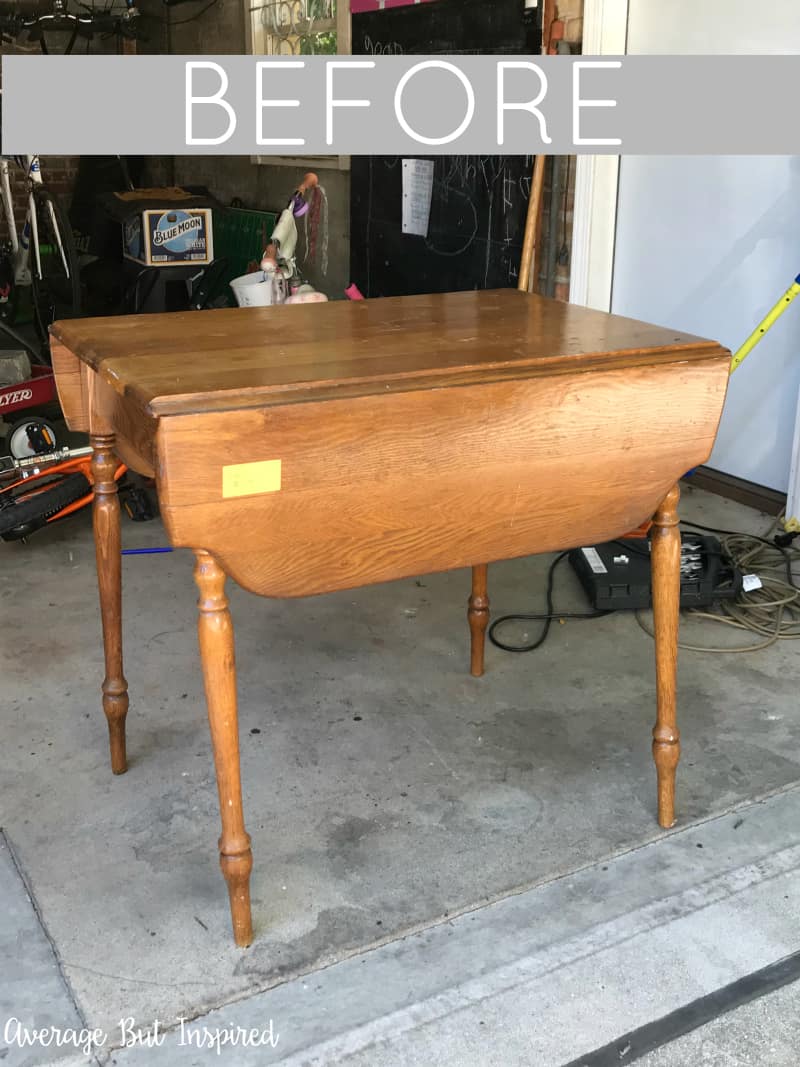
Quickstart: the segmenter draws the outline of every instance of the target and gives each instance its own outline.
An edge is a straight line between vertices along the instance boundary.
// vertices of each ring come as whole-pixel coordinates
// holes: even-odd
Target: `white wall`
[[[621,162],[611,310],[710,337],[735,350],[800,271],[800,157],[623,157]],[[753,352],[732,378],[718,441],[708,465],[784,492],[787,486],[800,375],[800,298]],[[745,0],[629,0],[628,54],[800,53],[800,0],[773,0],[767,5]],[[790,107],[782,121],[793,121]]]

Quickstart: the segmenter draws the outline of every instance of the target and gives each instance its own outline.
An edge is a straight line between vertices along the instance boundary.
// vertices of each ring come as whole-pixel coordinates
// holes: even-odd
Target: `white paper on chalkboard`
[[[416,159],[402,159],[402,233],[427,237],[432,193],[434,162],[430,160]]]

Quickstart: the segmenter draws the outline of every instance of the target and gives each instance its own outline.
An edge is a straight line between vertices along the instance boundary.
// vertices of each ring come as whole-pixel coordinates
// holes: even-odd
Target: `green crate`
[[[230,304],[236,304],[229,286],[231,280],[247,273],[251,264],[260,262],[263,252],[269,242],[277,220],[276,213],[238,208],[214,209],[213,218],[214,255],[216,259],[226,258],[227,264],[216,289],[228,298]]]

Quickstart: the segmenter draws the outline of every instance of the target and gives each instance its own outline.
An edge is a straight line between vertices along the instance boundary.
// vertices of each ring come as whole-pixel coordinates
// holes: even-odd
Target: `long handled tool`
[[[800,273],[794,281],[768,312],[732,357],[730,367],[731,375],[737,369],[752,350],[787,309],[800,292]],[[785,516],[783,522],[784,529],[789,539],[800,534],[800,501],[797,488],[800,483],[797,470],[798,447],[800,443],[800,419],[795,434],[792,463],[790,473],[790,485]]]
[[[535,292],[538,287],[538,272],[536,264],[541,224],[546,157],[540,153],[535,160],[531,190],[528,206],[518,280],[518,290]]]
[[[789,306],[800,292],[800,273],[792,284],[774,305],[732,357],[730,369],[731,374],[740,366],[742,362]]]
[[[535,160],[524,234],[517,288],[522,291],[536,292],[538,288],[538,272],[537,265],[540,242],[540,238],[546,158],[545,154],[539,153]],[[545,0],[542,16],[542,54],[546,55],[548,51],[553,23],[556,15],[555,0]]]

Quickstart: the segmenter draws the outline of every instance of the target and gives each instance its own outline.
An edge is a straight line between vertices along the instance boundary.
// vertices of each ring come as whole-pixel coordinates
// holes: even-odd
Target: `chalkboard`
[[[516,283],[531,180],[533,157],[466,156],[458,157],[416,157],[434,159],[434,173],[429,226],[426,237],[401,233],[402,177],[401,157],[360,157],[352,160],[351,276],[365,295],[370,297],[475,289],[513,287]]]
[[[533,167],[532,156],[426,156],[421,153],[414,158],[433,159],[434,169],[429,229],[425,237],[402,234],[402,157],[354,156],[351,161],[351,278],[368,297],[515,286]],[[353,15],[353,52],[359,54],[538,54],[538,30],[523,21],[523,0],[436,0],[432,2]]]

